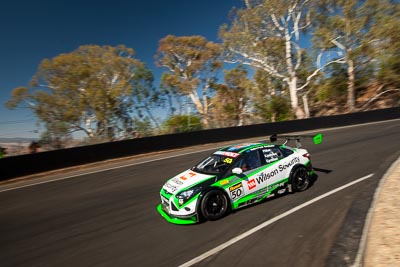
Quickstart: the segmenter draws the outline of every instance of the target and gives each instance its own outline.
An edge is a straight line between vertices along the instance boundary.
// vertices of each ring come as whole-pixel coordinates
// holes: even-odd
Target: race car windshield
[[[217,155],[213,154],[205,159],[195,166],[196,171],[200,172],[201,173],[220,173],[224,172],[233,161],[233,158],[221,155]]]

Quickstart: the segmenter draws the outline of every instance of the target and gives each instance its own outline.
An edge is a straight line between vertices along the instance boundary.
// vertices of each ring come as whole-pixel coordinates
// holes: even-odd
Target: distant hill
[[[33,141],[38,141],[38,139],[36,138],[28,138],[16,137],[14,138],[0,138],[0,143],[29,143]]]

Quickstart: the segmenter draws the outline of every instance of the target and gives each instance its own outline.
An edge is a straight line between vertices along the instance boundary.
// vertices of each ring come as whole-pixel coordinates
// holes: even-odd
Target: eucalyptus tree
[[[251,99],[252,89],[253,86],[251,81],[248,77],[248,72],[243,65],[239,65],[231,70],[225,70],[224,80],[224,84],[217,84],[213,85],[217,92],[212,100],[213,104],[213,117],[223,125],[221,126],[240,126],[245,124],[245,119],[249,114],[249,100]]]
[[[374,45],[372,46],[374,61],[374,66],[377,71],[376,78],[377,89],[375,94],[367,103],[363,104],[362,109],[367,108],[369,104],[383,96],[389,96],[393,95],[393,104],[398,105],[400,100],[400,16],[400,6],[399,1],[382,0],[380,1],[375,1],[371,8],[375,10],[374,20],[369,33],[370,39],[375,40]],[[395,100],[397,96],[397,104]]]
[[[163,108],[168,108],[168,112],[167,113],[169,117],[176,115],[183,115],[185,112],[185,108],[187,109],[188,102],[187,99],[188,97],[183,93],[174,85],[170,83],[170,81],[168,73],[164,72],[160,80],[160,91],[161,95],[165,98],[165,102],[163,104]]]
[[[324,66],[342,60],[337,58],[330,60],[320,60],[318,65],[309,73],[306,78],[300,81],[299,76],[299,71],[305,66],[303,61],[307,40],[306,33],[311,30],[312,24],[311,10],[312,6],[312,0],[293,0],[289,1],[275,0],[246,0],[246,9],[238,9],[235,14],[234,18],[230,24],[221,26],[220,35],[224,43],[225,53],[228,62],[236,63],[238,62],[264,70],[272,76],[283,81],[289,89],[290,102],[293,113],[299,118],[307,116],[299,103],[299,95],[305,91],[310,82]]]
[[[374,18],[377,14],[376,9],[380,1],[374,0],[359,1],[337,0],[324,0],[315,2],[315,24],[316,28],[313,40],[314,48],[321,50],[335,51],[343,56],[343,62],[346,66],[348,79],[347,86],[347,106],[350,112],[356,110],[355,101],[356,89],[355,87],[357,71],[361,70],[372,58],[372,47],[378,45],[377,39],[373,37],[370,33],[371,28],[374,24]]]
[[[131,112],[131,116],[133,116],[137,122],[146,121],[146,124],[154,125],[158,130],[161,130],[159,120],[153,113],[154,108],[159,107],[165,101],[163,93],[161,91],[154,87],[154,76],[152,71],[145,66],[147,65],[140,63],[133,73],[133,77],[131,81],[132,89],[130,101],[132,101],[131,105],[134,112]],[[148,135],[150,134],[148,129],[142,133]],[[135,123],[135,129],[136,127],[138,123]]]
[[[216,80],[217,71],[222,67],[221,53],[221,49],[218,44],[208,41],[203,36],[184,36],[180,37],[169,35],[159,41],[159,46],[156,58],[158,66],[168,69],[163,75],[163,82],[164,88],[175,88],[181,94],[189,97],[193,103],[199,114],[202,122],[205,128],[209,128],[209,114],[211,86]]]
[[[267,72],[259,68],[255,73],[253,78],[254,80],[253,99],[254,111],[255,115],[262,119],[263,122],[271,122],[282,121],[286,120],[293,119],[293,114],[291,111],[290,102],[288,98],[287,91],[285,89],[285,85],[283,81],[271,75]]]
[[[134,50],[121,45],[116,47],[108,46],[84,45],[72,52],[59,55],[51,59],[44,59],[39,66],[29,85],[16,88],[12,91],[12,96],[6,105],[11,109],[19,107],[31,109],[46,128],[49,136],[52,132],[58,136],[62,133],[68,135],[77,131],[82,131],[87,137],[105,140],[110,140],[123,137],[129,137],[135,126],[133,117],[137,111],[154,104],[154,97],[155,89],[151,86],[152,76],[143,63],[134,58]]]

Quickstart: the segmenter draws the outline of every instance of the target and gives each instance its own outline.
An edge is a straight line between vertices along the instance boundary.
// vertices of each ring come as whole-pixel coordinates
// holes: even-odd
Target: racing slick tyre
[[[292,190],[295,192],[300,192],[305,190],[309,187],[310,183],[310,179],[308,171],[304,166],[299,166],[293,170],[291,174],[291,182]]]
[[[225,194],[219,190],[209,190],[204,196],[201,201],[200,208],[201,213],[204,218],[212,221],[215,220],[222,218],[226,213],[228,209],[228,200]]]

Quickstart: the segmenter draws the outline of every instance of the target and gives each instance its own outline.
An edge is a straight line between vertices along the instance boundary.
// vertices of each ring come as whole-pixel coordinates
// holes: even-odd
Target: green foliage
[[[46,126],[46,131],[42,132],[40,136],[39,144],[42,146],[46,146],[50,148],[51,149],[59,149],[64,148],[66,143],[70,140],[71,140],[71,137],[68,131],[67,125],[61,122],[59,126],[54,124]]]
[[[228,126],[232,126],[243,125],[247,111],[246,109],[252,89],[252,82],[247,77],[248,73],[246,69],[243,65],[238,65],[238,66],[225,72],[224,80],[226,84],[214,84],[212,87],[216,89],[217,93],[212,99],[213,113],[215,124],[225,127]]]
[[[151,122],[149,118],[146,118],[142,120],[135,120],[134,123],[135,126],[132,133],[132,138],[143,137],[149,136],[153,135],[153,128]]]
[[[186,97],[185,96],[178,88],[172,85],[167,81],[169,74],[165,72],[162,75],[160,85],[160,95],[167,101],[164,101],[162,107],[164,108],[168,107],[168,115],[171,116],[175,114],[175,112],[178,112],[178,114],[182,114],[183,110],[184,101]]]
[[[289,120],[294,118],[290,105],[289,99],[285,97],[273,95],[269,97],[263,102],[259,101],[255,106],[256,111],[257,115],[261,117],[264,121],[269,122],[275,122]]]
[[[345,66],[337,64],[329,66],[329,70],[331,77],[327,79],[325,78],[322,83],[316,86],[316,94],[315,92],[316,97],[319,102],[330,101],[335,101],[339,104],[344,104],[346,100],[347,94],[347,74]]]
[[[11,109],[22,107],[31,109],[47,130],[42,135],[41,142],[54,148],[63,147],[74,131],[82,131],[87,135],[89,143],[110,140],[148,136],[166,129],[167,133],[194,131],[213,126],[229,126],[245,124],[256,117],[266,121],[280,121],[294,118],[293,112],[301,107],[301,96],[310,98],[310,104],[317,108],[331,108],[353,110],[357,99],[372,97],[389,89],[395,91],[400,85],[400,10],[398,1],[384,0],[348,1],[344,0],[298,1],[264,0],[246,0],[246,8],[233,10],[231,22],[221,27],[219,32],[223,45],[208,41],[202,36],[178,36],[169,35],[160,40],[156,57],[157,65],[166,69],[161,79],[160,88],[154,88],[154,75],[143,63],[136,59],[134,50],[121,45],[114,47],[110,46],[84,45],[70,53],[62,54],[50,59],[43,59],[29,85],[15,88],[6,106]],[[152,113],[156,106],[168,109],[168,119],[160,126],[157,118]],[[217,78],[224,61],[243,64],[224,72],[224,83],[219,83]],[[189,100],[194,104],[197,116],[174,115],[183,113],[184,104]],[[314,53],[310,54],[300,39],[311,35]],[[318,69],[327,62],[339,58],[343,64],[334,64]],[[250,66],[256,72],[252,80],[248,78],[248,69],[243,66]]]
[[[300,46],[304,44],[301,40],[306,32],[311,27],[309,10],[311,1],[304,0],[298,1],[258,0],[248,0],[246,3],[247,9],[239,9],[236,13],[234,18],[230,24],[222,26],[220,30],[220,36],[224,43],[227,59],[232,62],[239,62],[263,70],[269,74],[285,83],[289,90],[291,108],[296,112],[296,116],[300,118],[304,117],[304,113],[299,103],[299,92],[300,88],[306,88],[313,76],[312,71],[307,78],[299,81],[299,76],[303,68],[308,68],[303,63],[305,49]]]
[[[216,73],[222,67],[221,54],[221,47],[217,44],[212,42],[208,42],[203,36],[185,36],[179,37],[168,35],[160,41],[156,58],[158,66],[166,68],[168,71],[164,73],[161,82],[163,88],[167,90],[171,88],[176,97],[178,91],[182,95],[189,96],[194,105],[201,117],[203,125],[207,128],[209,127],[209,103],[210,86],[216,79]]]
[[[387,31],[384,35],[380,35],[382,26],[386,26],[382,19],[383,17],[392,23],[396,20],[395,16],[386,16],[391,11],[389,1],[379,1],[375,0],[359,1],[338,1],[324,0],[314,2],[314,9],[315,21],[314,19],[315,33],[313,36],[313,45],[316,50],[327,50],[331,52],[340,52],[347,69],[347,108],[351,111],[356,110],[356,97],[361,89],[366,86],[365,82],[371,82],[371,77],[367,79],[371,62],[376,61],[377,57],[374,54],[378,44],[387,43],[385,39],[392,34]],[[324,93],[322,89],[319,97],[324,97],[335,96],[336,92],[330,92],[328,83]],[[331,74],[332,78],[330,83],[334,84],[336,78]]]
[[[287,13],[293,3],[285,1],[273,0],[269,1],[247,1],[251,4],[251,8],[239,9],[235,12],[234,20],[228,25],[226,24],[221,27],[219,33],[220,37],[223,41],[225,56],[231,61],[246,64],[263,69],[273,75],[282,79],[287,76],[288,70],[286,64],[286,50],[285,39],[283,34],[284,30],[277,26],[275,18],[282,20],[287,19],[286,23],[279,26],[289,29],[289,25],[291,22],[291,15]],[[303,19],[305,12],[299,12],[300,17]],[[294,45],[289,51],[296,48]],[[297,8],[303,5],[298,4]],[[292,41],[297,42],[294,38]],[[291,64],[296,62],[289,62]],[[301,26],[304,26],[302,22]]]
[[[264,96],[277,94],[279,95],[287,93],[286,87],[284,82],[280,79],[275,77],[267,72],[261,69],[258,69],[254,74],[254,75],[253,79],[256,84],[257,92],[256,91],[257,97],[261,96],[262,97]]]
[[[7,153],[7,149],[0,146],[0,159],[4,157]]]
[[[396,56],[388,57],[384,57],[379,64],[379,71],[377,77],[380,82],[381,83],[395,88],[399,88],[400,86],[400,81],[399,77],[400,69],[400,51],[398,51]]]
[[[176,133],[189,132],[193,131],[202,130],[202,126],[199,117],[192,115],[174,115],[169,118],[164,122],[164,126],[166,133]]]
[[[281,80],[274,77],[270,75],[266,72],[262,70],[258,70],[254,75],[255,84],[256,84],[254,92],[254,111],[256,115],[266,122],[271,122],[288,120],[294,118],[290,105],[290,102],[287,96],[286,97],[287,93],[285,89],[284,84]]]
[[[133,49],[121,45],[116,47],[107,46],[85,45],[68,54],[62,54],[50,59],[43,60],[28,87],[20,87],[13,90],[12,97],[7,104],[8,108],[25,107],[31,109],[45,126],[49,135],[61,138],[59,134],[68,135],[76,131],[83,131],[88,137],[103,140],[112,140],[116,138],[120,138],[134,126],[133,117],[143,118],[142,111],[150,115],[151,107],[157,104],[159,100],[153,85],[153,75],[143,63],[133,57],[134,53]]]
[[[388,87],[396,88],[400,88],[400,81],[399,77],[400,69],[400,8],[398,1],[392,1],[383,0],[373,6],[376,11],[375,23],[373,25],[370,33],[371,37],[378,41],[374,42],[373,50],[373,54],[375,58],[375,68],[378,69],[377,75],[378,82]]]

